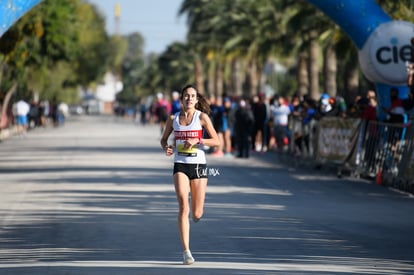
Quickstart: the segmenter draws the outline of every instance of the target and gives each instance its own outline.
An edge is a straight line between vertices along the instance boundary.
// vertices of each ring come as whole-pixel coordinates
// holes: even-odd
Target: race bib
[[[197,155],[197,147],[194,147],[187,149],[184,147],[184,144],[177,144],[177,154],[180,156],[192,157],[196,157]]]

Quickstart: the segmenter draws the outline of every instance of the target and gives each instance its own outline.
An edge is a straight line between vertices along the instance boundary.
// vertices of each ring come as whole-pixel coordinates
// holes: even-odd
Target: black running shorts
[[[202,178],[208,178],[208,173],[207,164],[196,164],[178,163],[174,163],[174,167],[173,174],[176,174],[177,172],[181,172],[185,174],[190,180]]]

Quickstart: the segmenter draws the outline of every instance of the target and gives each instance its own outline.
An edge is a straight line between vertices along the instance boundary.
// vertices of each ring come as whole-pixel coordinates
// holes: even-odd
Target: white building
[[[100,113],[113,113],[113,105],[115,101],[116,94],[122,91],[123,87],[123,83],[119,79],[119,78],[110,72],[107,72],[104,77],[102,85],[98,85],[96,89],[96,99],[98,100],[99,104]]]

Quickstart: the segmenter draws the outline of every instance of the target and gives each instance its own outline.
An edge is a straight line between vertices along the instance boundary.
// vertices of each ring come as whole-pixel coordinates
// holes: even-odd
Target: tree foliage
[[[196,83],[217,91],[220,87],[231,93],[240,94],[237,90],[242,86],[243,94],[251,94],[262,89],[264,83],[271,84],[277,79],[279,88],[283,86],[283,94],[295,93],[297,85],[291,81],[298,72],[298,60],[303,57],[308,63],[312,59],[309,47],[317,43],[321,52],[333,48],[338,58],[338,80],[347,76],[347,68],[354,70],[356,65],[356,49],[348,37],[329,19],[305,0],[222,0],[218,1],[196,0],[183,0],[177,16],[186,16],[188,27],[187,41],[182,43],[171,43],[162,54],[145,56],[143,51],[144,39],[138,32],[123,36],[109,36],[105,30],[105,20],[96,7],[82,0],[44,0],[21,19],[0,38],[0,98],[17,80],[20,93],[30,95],[35,92],[48,99],[55,98],[76,99],[76,87],[81,86],[85,87],[98,83],[105,72],[111,71],[123,79],[125,89],[118,97],[119,101],[133,103],[140,97],[161,91],[166,92],[179,89],[186,83]],[[414,5],[411,0],[395,1],[378,0],[379,5],[394,19],[412,21]],[[265,64],[270,61],[279,63],[287,68],[286,73],[271,72],[272,81],[266,80],[264,73]],[[317,66],[323,66],[322,58],[329,55],[320,54],[315,61]],[[316,81],[326,81],[321,73]],[[338,83],[338,89],[347,89],[342,84]],[[281,86],[283,79],[289,79]]]
[[[42,99],[51,99],[69,98],[73,100],[77,85],[84,85],[98,78],[106,68],[109,52],[107,44],[108,39],[105,30],[105,23],[102,16],[97,12],[95,8],[79,0],[63,0],[57,1],[45,0],[30,11],[8,30],[0,39],[2,63],[2,81],[0,85],[2,95],[14,80],[19,82],[19,94],[30,98],[32,93],[38,94]]]

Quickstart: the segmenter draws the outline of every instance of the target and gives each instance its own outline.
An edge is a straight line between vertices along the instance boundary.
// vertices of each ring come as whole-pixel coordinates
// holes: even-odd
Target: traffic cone
[[[375,180],[375,183],[378,185],[382,185],[383,180],[382,175],[382,169],[379,169],[377,172]]]

